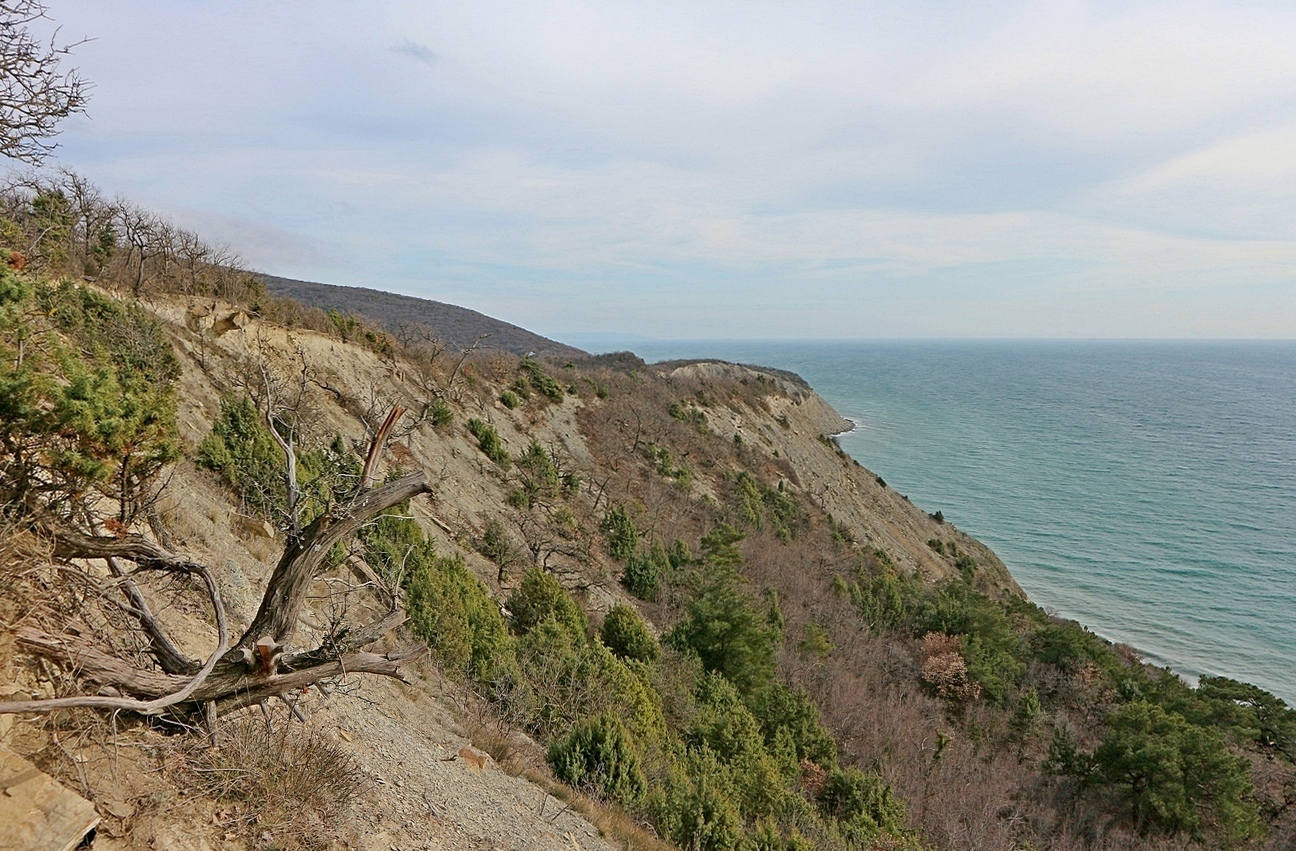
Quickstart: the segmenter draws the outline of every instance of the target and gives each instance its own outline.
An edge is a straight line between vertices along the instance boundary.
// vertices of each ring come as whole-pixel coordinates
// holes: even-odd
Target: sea
[[[1227,676],[1261,686],[1296,706],[1296,342],[960,341],[817,342],[635,341],[633,350],[648,361],[702,357],[788,369],[802,376],[855,427],[838,438],[845,451],[919,506],[942,516],[994,548],[1032,600],[1053,614],[1078,621],[1106,639],[1131,645],[1150,661],[1168,667],[1191,682],[1203,674]]]

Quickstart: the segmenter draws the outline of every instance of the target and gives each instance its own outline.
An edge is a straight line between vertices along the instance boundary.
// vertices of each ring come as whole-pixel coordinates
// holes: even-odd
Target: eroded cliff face
[[[770,388],[766,411],[725,409],[708,414],[708,425],[725,439],[736,436],[774,458],[785,458],[795,473],[796,487],[813,503],[851,531],[858,542],[884,550],[901,569],[937,582],[957,573],[950,561],[937,554],[928,543],[932,539],[956,543],[959,549],[972,554],[986,575],[986,587],[1003,593],[1022,594],[1003,563],[987,546],[947,523],[940,523],[879,480],[878,476],[844,453],[831,438],[854,427],[809,387],[772,371],[719,362],[701,362],[672,368],[668,373],[722,384],[761,381]]]
[[[406,409],[386,454],[383,471],[423,470],[435,484],[435,496],[415,501],[411,511],[442,553],[457,554],[493,593],[503,596],[522,569],[539,563],[578,593],[595,618],[619,601],[634,605],[617,580],[621,566],[606,554],[598,523],[611,504],[627,505],[643,534],[686,538],[734,516],[724,506],[735,476],[741,472],[802,498],[808,525],[834,524],[857,548],[883,550],[899,569],[936,581],[957,572],[928,542],[953,541],[981,564],[979,584],[995,593],[1020,593],[1000,561],[980,543],[927,515],[846,456],[830,438],[851,426],[809,388],[784,375],[714,361],[661,367],[592,361],[543,364],[562,391],[554,402],[537,393],[510,408],[500,398],[520,381],[518,357],[496,352],[442,353],[422,360],[383,354],[319,334],[275,327],[229,307],[173,299],[146,305],[164,323],[183,364],[179,421],[190,459],[220,414],[222,397],[274,393],[291,398],[299,413],[303,444],[325,444],[337,436],[361,448],[394,405]],[[473,742],[499,741],[467,692],[425,661],[410,671],[411,683],[349,677],[341,689],[300,695],[294,710],[359,761],[367,777],[358,805],[320,828],[322,839],[358,848],[609,848],[589,821],[514,773],[543,771],[543,753],[518,733],[510,737],[511,775]],[[73,763],[46,762],[70,775],[106,817],[97,848],[204,848],[238,840],[234,815],[212,800],[190,797],[144,756],[166,750],[160,733],[139,728],[127,734],[138,747],[127,761],[86,739]],[[210,474],[186,460],[175,468],[159,502],[160,532],[174,549],[215,568],[236,632],[253,616],[282,541]],[[491,426],[514,457],[536,442],[581,483],[560,519],[517,505],[518,473],[486,457],[464,424],[472,418]],[[365,606],[380,610],[379,594],[366,597],[358,574],[343,564],[316,579],[316,605],[291,643],[304,649],[325,634],[337,585],[348,584]],[[175,605],[159,613],[187,652],[201,658],[214,644],[214,629],[200,609]],[[22,719],[1,730],[8,746],[31,753],[49,747],[52,726]],[[505,530],[515,556],[508,565],[487,558],[475,547],[493,522]],[[39,694],[53,687],[9,656],[4,676]],[[438,423],[432,405],[448,407],[452,419]]]

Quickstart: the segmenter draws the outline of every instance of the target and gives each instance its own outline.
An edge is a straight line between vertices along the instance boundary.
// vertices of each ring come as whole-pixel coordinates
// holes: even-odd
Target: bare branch
[[[134,712],[143,715],[157,715],[167,708],[189,700],[205,682],[229,647],[229,636],[224,607],[218,587],[210,572],[205,568],[195,565],[191,572],[197,573],[204,581],[216,616],[218,635],[217,645],[202,667],[191,680],[178,690],[152,700],[143,700],[106,696],[85,696],[26,701],[0,702],[0,714],[9,713],[36,712],[41,713],[70,708],[92,708]],[[20,630],[19,641],[24,644],[27,636]],[[106,654],[100,654],[120,666],[122,664]],[[32,639],[40,639],[39,634],[32,634]]]
[[[38,0],[9,0],[0,5],[0,154],[29,164],[38,164],[57,146],[51,140],[57,131],[57,124],[69,115],[84,111],[89,87],[75,71],[59,72],[60,60],[81,42],[59,46],[53,37],[48,45],[38,42],[28,27],[45,16],[45,6]]]
[[[421,472],[396,480],[381,487],[360,491],[349,505],[333,513],[323,515],[311,523],[296,540],[290,541],[273,573],[259,609],[252,623],[236,644],[236,648],[249,647],[263,636],[270,636],[280,643],[286,642],[293,631],[310,582],[331,548],[336,542],[358,530],[363,523],[376,514],[422,493],[432,493],[432,487]]]
[[[285,456],[285,471],[287,490],[287,507],[289,535],[295,537],[300,531],[300,502],[301,494],[297,474],[297,459],[292,440],[281,435],[276,425],[274,411],[274,395],[270,373],[264,361],[260,361],[258,365],[264,386],[265,402],[264,418],[268,431]]]
[[[218,714],[224,714],[262,701],[287,691],[301,689],[324,680],[349,674],[364,673],[388,676],[407,681],[401,669],[403,663],[420,657],[428,652],[427,644],[407,646],[385,654],[369,652],[356,652],[317,666],[271,677],[258,684],[253,684],[245,690],[233,691],[216,701]]]
[[[361,489],[370,487],[376,466],[382,450],[395,424],[404,413],[406,409],[398,405],[393,406],[383,423],[375,434],[372,441],[365,460],[360,480]]]
[[[139,535],[131,534],[119,537],[89,535],[70,528],[49,518],[45,518],[37,522],[36,527],[53,541],[55,556],[62,558],[124,558],[146,567],[196,573],[205,570],[204,566],[171,552],[158,544]]]
[[[197,664],[185,656],[175,645],[157,620],[143,594],[116,558],[110,557],[105,559],[111,573],[120,580],[120,585],[131,606],[131,613],[149,638],[150,648],[162,669],[167,673],[192,675],[198,668]]]

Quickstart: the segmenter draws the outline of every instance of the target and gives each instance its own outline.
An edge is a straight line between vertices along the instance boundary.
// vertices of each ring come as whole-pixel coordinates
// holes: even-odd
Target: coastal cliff
[[[1088,798],[1077,767],[1101,755],[1107,715],[1154,696],[1185,705],[1191,697],[1135,657],[1033,607],[991,550],[894,491],[835,444],[850,424],[794,374],[716,361],[649,364],[628,353],[535,359],[485,347],[397,346],[385,337],[274,323],[238,304],[159,293],[142,303],[91,288],[84,293],[154,321],[176,359],[174,391],[178,460],[167,466],[152,507],[119,535],[142,535],[211,568],[236,634],[254,619],[284,543],[283,513],[269,497],[282,470],[250,478],[254,463],[279,458],[255,411],[292,440],[332,512],[369,446],[381,447],[378,480],[424,476],[430,492],[374,520],[337,548],[316,574],[286,652],[323,645],[394,608],[410,622],[379,637],[380,649],[426,640],[432,656],[402,667],[403,680],[351,673],[262,704],[270,731],[303,730],[350,772],[346,805],[319,810],[233,795],[210,772],[253,770],[211,758],[264,722],[255,716],[213,725],[214,751],[137,724],[111,737],[95,713],[0,717],[2,743],[78,789],[103,815],[96,848],[318,847],[551,849],[629,847],[790,848],[941,847],[1157,848],[1216,833],[1218,822],[1162,821],[1151,834],[1125,818],[1118,792]],[[5,615],[11,630],[54,611],[42,597],[68,569],[24,532],[24,562],[7,549]],[[201,660],[217,639],[210,614],[164,577],[140,576],[139,585],[162,601],[157,616],[185,654]],[[0,645],[0,681],[37,698],[95,690],[97,683],[54,671],[9,640]],[[1283,801],[1285,767],[1240,799],[1251,808],[1229,824],[1229,842],[1262,835],[1253,800]],[[57,594],[77,632],[140,653],[118,624]],[[617,775],[579,750],[599,737],[626,762]],[[93,559],[73,562],[90,581],[105,582],[105,568]],[[1090,819],[1104,813],[1114,827],[1096,845]],[[1259,759],[1266,746],[1230,738],[1231,748]],[[1240,757],[1219,755],[1222,773],[1242,778]],[[1284,766],[1287,730],[1266,752]],[[1281,841],[1291,819],[1278,814],[1269,842]],[[1061,737],[1074,764],[1057,763]]]

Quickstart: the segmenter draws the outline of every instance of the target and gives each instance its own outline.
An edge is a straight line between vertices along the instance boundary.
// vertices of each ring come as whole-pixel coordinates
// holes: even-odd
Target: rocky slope
[[[471,547],[492,520],[508,517],[511,482],[485,459],[460,423],[474,417],[490,423],[514,452],[537,440],[570,463],[590,482],[607,481],[586,435],[607,404],[596,394],[565,394],[560,403],[509,410],[497,397],[516,372],[516,359],[482,356],[452,377],[316,333],[280,328],[246,316],[234,307],[161,298],[147,306],[163,323],[182,361],[179,425],[191,455],[219,414],[222,397],[253,388],[256,369],[301,379],[312,440],[339,434],[360,439],[393,404],[410,409],[388,462],[395,469],[420,468],[434,476],[437,494],[413,509],[442,552],[458,554],[499,594],[501,570]],[[296,702],[304,718],[359,761],[367,778],[361,800],[348,817],[327,827],[327,835],[354,848],[608,848],[597,829],[562,801],[513,774],[544,771],[541,751],[514,732],[509,774],[471,740],[494,741],[471,697],[424,661],[407,684],[356,676],[328,696],[312,691]],[[952,538],[1001,569],[988,551],[950,526],[937,523],[842,454],[828,437],[849,425],[821,399],[793,378],[729,364],[704,362],[640,368],[640,380],[680,383],[715,400],[703,410],[708,441],[743,442],[758,458],[786,472],[787,485],[822,507],[860,541],[886,549],[903,569],[938,578],[952,570],[926,543],[932,537]],[[157,733],[137,728],[126,736],[136,750],[126,762],[82,736],[69,763],[46,756],[43,762],[98,805],[105,819],[95,848],[207,848],[238,840],[234,817],[209,799],[190,800],[176,785],[159,780],[154,760],[166,762],[170,745]],[[252,520],[211,475],[184,461],[175,469],[159,503],[163,534],[183,553],[216,568],[231,617],[239,628],[252,616],[279,546],[267,524]],[[580,558],[550,551],[545,562],[597,612],[628,598],[615,580],[617,567],[595,547]],[[199,608],[177,604],[158,613],[190,653],[201,658],[214,637]],[[5,746],[39,756],[56,724],[6,719]],[[725,469],[699,469],[688,499],[706,501],[720,489]],[[448,401],[455,414],[454,426],[439,429],[417,415],[436,397]],[[46,689],[10,656],[5,679],[16,678],[37,694]],[[735,402],[726,389],[755,383],[760,387],[754,405]],[[317,596],[324,601],[340,576],[321,576]],[[306,622],[321,631],[328,614],[321,605]],[[315,636],[303,633],[294,642],[306,647]]]

